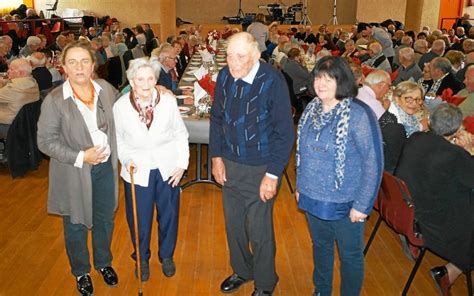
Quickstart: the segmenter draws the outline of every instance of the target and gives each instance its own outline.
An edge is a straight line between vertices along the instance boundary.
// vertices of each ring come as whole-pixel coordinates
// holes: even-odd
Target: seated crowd
[[[414,202],[424,231],[432,238],[426,240],[427,246],[450,261],[445,267],[437,267],[432,270],[433,277],[445,294],[462,271],[472,269],[473,247],[467,238],[458,252],[449,249],[447,240],[463,241],[462,235],[470,232],[460,221],[472,219],[472,206],[467,201],[474,187],[473,136],[462,127],[462,120],[474,117],[474,28],[461,25],[451,30],[431,30],[426,27],[420,32],[406,31],[399,22],[361,23],[352,27],[350,32],[337,29],[331,32],[322,24],[314,34],[311,26],[300,25],[282,32],[276,24],[266,25],[258,14],[255,21],[246,30],[255,36],[261,55],[261,62],[270,64],[285,75],[297,119],[303,112],[305,107],[315,96],[313,68],[324,56],[341,56],[349,62],[358,86],[358,98],[372,110],[378,121],[383,139],[384,169],[406,180],[414,197]],[[65,80],[59,57],[66,46],[77,39],[89,42],[95,54],[97,77],[106,79],[120,90],[128,86],[125,72],[130,61],[145,56],[150,56],[158,61],[161,67],[156,82],[176,95],[192,95],[192,91],[179,89],[178,84],[192,56],[200,49],[206,48],[206,36],[200,26],[190,25],[176,36],[170,36],[161,43],[147,24],[121,29],[117,24],[107,23],[102,26],[83,29],[77,37],[72,31],[62,31],[49,45],[44,35],[30,36],[22,41],[15,33],[15,28],[0,37],[0,72],[6,72],[8,77],[0,77],[0,136],[5,138],[10,124],[23,105],[39,100]],[[439,226],[430,215],[444,211],[443,221],[456,220],[449,226]],[[436,191],[436,207],[430,211],[431,202],[426,193],[435,185]],[[239,31],[227,26],[219,33],[221,38],[227,38]],[[456,106],[449,104],[457,96],[464,100]],[[448,234],[444,237],[435,230],[440,227]],[[449,198],[460,198],[459,203],[451,202]],[[122,73],[116,81],[115,71]],[[116,62],[119,68],[113,68]]]

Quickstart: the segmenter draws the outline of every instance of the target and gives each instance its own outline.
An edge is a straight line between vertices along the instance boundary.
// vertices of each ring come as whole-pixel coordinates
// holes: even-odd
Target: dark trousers
[[[363,239],[364,227],[365,223],[352,223],[348,217],[340,220],[330,221],[320,219],[307,213],[306,213],[313,245],[313,250],[314,266],[313,279],[316,289],[320,296],[332,295],[334,255],[334,242],[337,242],[340,258],[340,267],[341,283],[340,296],[359,295],[362,287],[364,274]]]
[[[139,242],[141,261],[149,261],[151,255],[150,248],[151,233],[154,210],[156,206],[158,226],[159,259],[165,259],[172,258],[174,253],[177,238],[179,210],[180,187],[173,187],[161,178],[162,177],[158,169],[150,170],[148,187],[143,187],[135,184],[139,238]],[[136,247],[135,242],[135,238],[131,192],[131,184],[124,181],[125,187],[126,216],[129,227],[133,245]],[[134,251],[132,258],[136,260],[136,255]]]
[[[230,261],[234,272],[245,279],[254,279],[256,288],[264,290],[273,291],[278,279],[275,268],[275,256],[276,250],[273,225],[273,212],[274,198],[266,202],[262,202],[259,197],[259,187],[266,170],[266,166],[249,166],[225,160],[226,176],[227,180],[223,188],[223,200],[227,237],[230,254]]]
[[[92,236],[93,260],[95,269],[100,269],[111,265],[112,259],[112,255],[110,249],[114,224],[115,194],[114,175],[110,158],[107,162],[93,166],[91,170],[92,188],[92,209],[93,217]],[[87,244],[88,238],[88,228],[82,224],[71,224],[69,216],[63,216],[65,244],[72,272],[76,277],[90,272],[91,266],[89,262],[89,252]]]
[[[10,127],[10,125],[6,124],[0,124],[0,139],[3,139],[7,137],[8,131]]]

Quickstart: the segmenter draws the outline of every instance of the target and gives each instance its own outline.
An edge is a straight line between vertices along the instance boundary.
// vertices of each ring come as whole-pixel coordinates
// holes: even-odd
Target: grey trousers
[[[230,254],[230,260],[234,273],[246,279],[254,279],[256,289],[272,291],[277,284],[278,278],[275,268],[275,258],[276,250],[273,225],[273,214],[274,198],[266,202],[262,202],[259,197],[259,189],[261,181],[266,171],[266,166],[250,166],[237,163],[224,159],[226,170],[226,181],[223,188],[223,203],[227,237]]]

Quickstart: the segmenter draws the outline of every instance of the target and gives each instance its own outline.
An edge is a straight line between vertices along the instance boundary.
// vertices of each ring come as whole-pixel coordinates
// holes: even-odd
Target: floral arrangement
[[[210,97],[211,103],[213,102],[215,86],[216,86],[216,81],[214,81],[212,80],[212,76],[211,74],[207,74],[203,76],[198,82],[201,88],[202,88],[208,93]]]
[[[217,48],[217,41],[221,38],[221,34],[220,32],[216,30],[213,30],[209,32],[208,33],[206,45],[207,50],[211,53],[216,54],[218,53]]]

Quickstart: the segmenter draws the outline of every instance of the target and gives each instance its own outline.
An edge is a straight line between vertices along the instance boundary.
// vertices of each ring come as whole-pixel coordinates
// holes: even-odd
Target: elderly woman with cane
[[[159,259],[162,265],[162,270],[165,276],[170,277],[175,274],[176,269],[173,257],[176,244],[178,223],[180,190],[179,183],[184,171],[187,167],[189,158],[188,133],[179,112],[176,100],[172,94],[160,91],[155,87],[160,71],[159,63],[145,58],[132,60],[126,74],[131,86],[131,91],[120,98],[116,103],[113,110],[115,118],[117,133],[118,157],[122,165],[121,176],[124,180],[126,205],[126,213],[133,244],[137,250],[132,212],[131,183],[131,173],[133,173],[136,194],[139,238],[138,247],[142,258],[137,258],[135,251],[131,258],[140,260],[142,281],[147,281],[149,277],[150,242],[153,214],[156,206],[158,223]]]

